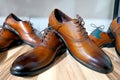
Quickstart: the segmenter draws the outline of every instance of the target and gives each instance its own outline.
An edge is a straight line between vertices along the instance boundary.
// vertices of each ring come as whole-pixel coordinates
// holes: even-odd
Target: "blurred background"
[[[71,17],[75,17],[76,14],[79,14],[81,17],[85,18],[87,24],[89,24],[86,26],[89,26],[90,23],[93,23],[99,26],[100,25],[104,25],[108,27],[108,24],[110,24],[110,21],[108,22],[103,21],[106,20],[112,20],[113,17],[114,3],[115,0],[0,0],[0,17],[4,17],[8,16],[11,13],[13,13],[19,17],[24,17],[39,18],[44,19],[46,20],[42,20],[38,22],[34,20],[33,21],[31,20],[34,24],[37,24],[37,23],[42,24],[46,24],[48,23],[47,20],[48,19],[50,14],[53,9],[57,8],[59,9]],[[3,18],[2,18],[1,21],[1,25],[4,20]],[[104,20],[102,21],[100,22],[99,20]],[[43,26],[47,26],[45,25],[40,25]],[[92,21],[94,22],[90,22],[90,20]],[[37,26],[39,25],[35,25]]]
[[[73,17],[77,14],[79,14],[84,17],[87,18],[98,18],[107,19],[111,19],[113,14],[114,0],[0,0],[0,16],[6,16],[10,13],[12,12],[19,16],[23,16],[38,17],[48,17],[50,13],[54,8],[58,8],[62,10],[70,16]]]

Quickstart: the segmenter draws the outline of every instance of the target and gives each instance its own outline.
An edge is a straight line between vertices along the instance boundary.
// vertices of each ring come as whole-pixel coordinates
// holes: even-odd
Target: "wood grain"
[[[21,54],[22,54],[27,51],[33,48],[29,47],[31,46],[26,45],[22,45],[4,52],[0,53],[0,80],[120,80],[120,59],[116,53],[115,49],[113,48],[103,48],[103,49],[108,56],[110,57],[113,64],[114,68],[113,72],[112,72],[108,74],[102,74],[89,69],[85,67],[79,63],[74,59],[73,58],[69,53],[69,52],[64,53],[63,55],[54,62],[54,65],[42,73],[41,73],[38,75],[31,77],[19,77],[11,75],[9,70],[13,61]]]

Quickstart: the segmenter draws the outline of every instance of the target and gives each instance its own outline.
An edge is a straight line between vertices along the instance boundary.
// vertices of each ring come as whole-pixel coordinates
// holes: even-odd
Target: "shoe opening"
[[[21,19],[20,19],[12,13],[11,12],[11,16],[17,21],[21,21]]]
[[[64,13],[57,9],[56,8],[54,13],[57,20],[62,23],[65,22],[67,22],[71,20],[71,18],[64,14]]]

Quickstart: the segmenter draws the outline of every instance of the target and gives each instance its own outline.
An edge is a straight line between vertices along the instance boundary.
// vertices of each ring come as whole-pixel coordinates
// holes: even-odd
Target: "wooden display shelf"
[[[113,72],[112,72],[108,74],[102,74],[89,69],[85,67],[79,63],[74,59],[72,58],[74,57],[70,56],[68,52],[67,52],[61,56],[61,57],[57,59],[52,67],[40,74],[32,77],[19,77],[11,75],[9,70],[13,61],[21,54],[33,48],[29,47],[31,46],[25,45],[21,45],[21,46],[14,48],[4,52],[0,53],[0,80],[120,80],[120,60],[116,53],[114,48],[103,48],[103,49],[106,53],[110,57],[113,64],[114,68]]]

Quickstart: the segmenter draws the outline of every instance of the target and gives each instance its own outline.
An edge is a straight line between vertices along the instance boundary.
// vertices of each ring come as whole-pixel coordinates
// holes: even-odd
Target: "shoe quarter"
[[[72,40],[73,41],[80,40],[81,38],[79,34],[81,34],[77,31],[79,30],[77,29],[75,24],[71,21],[63,24],[62,25],[59,29],[58,31],[64,38],[64,36]]]

